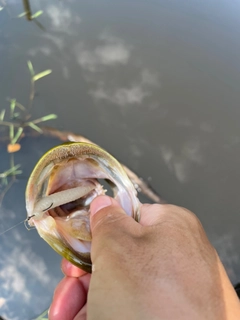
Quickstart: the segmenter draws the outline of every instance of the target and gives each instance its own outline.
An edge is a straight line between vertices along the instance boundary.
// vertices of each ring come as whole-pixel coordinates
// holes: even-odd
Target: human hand
[[[196,216],[186,209],[170,205],[141,205],[141,220],[139,224],[130,217],[126,215],[115,200],[105,196],[100,196],[91,203],[91,216],[92,246],[91,255],[93,266],[92,276],[73,266],[68,262],[63,260],[62,269],[66,276],[60,283],[56,289],[49,315],[50,320],[74,320],[139,319],[149,320],[160,319],[179,319],[210,320],[240,319],[240,307],[238,299],[215,250],[210,244],[202,227]]]

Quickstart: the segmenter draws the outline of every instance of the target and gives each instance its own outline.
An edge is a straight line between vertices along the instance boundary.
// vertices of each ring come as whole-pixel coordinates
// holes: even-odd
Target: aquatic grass
[[[35,95],[35,82],[40,79],[52,73],[52,70],[50,69],[45,70],[37,74],[36,75],[31,61],[29,59],[27,62],[29,71],[31,76],[31,89],[29,99],[29,104],[28,109],[30,110],[32,107],[33,102]]]
[[[16,143],[20,137],[23,131],[23,127],[19,127],[14,137],[12,138],[11,143],[12,144],[16,144]]]
[[[21,148],[20,140],[24,133],[24,130],[29,127],[42,135],[43,132],[39,124],[46,121],[53,120],[57,118],[57,114],[48,114],[36,119],[31,119],[31,115],[30,112],[32,109],[35,96],[35,82],[49,75],[53,71],[50,69],[48,69],[36,74],[33,66],[30,60],[27,63],[30,75],[30,79],[31,85],[29,97],[28,107],[26,107],[14,98],[8,98],[9,106],[6,108],[0,111],[0,125],[9,127],[7,151],[10,156],[10,164],[9,168],[0,174],[0,188],[5,187],[0,194],[0,205],[3,198],[6,193],[15,181],[17,175],[21,175],[22,171],[18,169],[20,168],[20,164],[14,165],[14,153],[19,151]],[[39,16],[42,13],[38,12],[35,15],[35,17]]]
[[[15,103],[17,107],[18,107],[23,111],[27,110],[26,109],[23,105],[16,101]]]
[[[9,109],[9,120],[5,121],[6,109],[3,109],[0,113],[0,125],[9,126],[9,140],[10,144],[16,144],[20,138],[25,128],[29,127],[38,132],[42,133],[41,128],[36,124],[47,121],[57,119],[57,114],[51,114],[29,121],[30,116],[30,111],[32,107],[35,94],[35,82],[53,72],[51,69],[48,69],[36,74],[31,61],[29,60],[27,63],[30,75],[31,87],[29,98],[29,104],[28,109],[22,104],[15,99],[11,98],[6,99],[10,102]],[[15,112],[16,108],[18,108],[20,112]],[[16,119],[18,121],[12,121]]]
[[[39,10],[33,14],[32,13],[30,5],[30,2],[27,0],[23,0],[24,12],[23,12],[17,16],[17,18],[21,18],[25,17],[27,21],[31,21],[35,23],[42,31],[46,31],[44,27],[37,19],[40,16],[44,13],[43,10]]]
[[[55,114],[50,114],[48,115],[47,115],[32,121],[32,123],[36,124],[37,123],[43,122],[56,119],[57,117],[57,115]]]
[[[40,10],[38,11],[34,14],[32,15],[30,15],[30,19],[35,19],[44,13],[42,12],[44,11]],[[16,17],[21,18],[29,15],[29,11],[24,11],[26,12],[23,12]]]
[[[26,16],[27,12],[24,12],[20,14],[16,17],[20,18]]]
[[[42,132],[41,128],[36,125],[32,122],[29,122],[28,125],[30,127],[36,131],[40,133],[42,133]]]
[[[33,19],[35,19],[44,13],[42,12],[44,11],[40,10],[38,11],[30,17]]]
[[[28,68],[31,76],[32,78],[35,74],[35,72],[33,68],[32,62],[29,60],[27,62]]]
[[[22,174],[22,170],[20,170],[18,169],[22,166],[20,164],[16,165],[13,164],[10,168],[1,173],[0,174],[0,187],[3,188],[3,189],[0,194],[0,207],[4,197],[7,192],[11,187],[15,181],[16,180],[16,176]],[[10,162],[12,162],[11,160]]]
[[[28,19],[26,20],[31,20],[35,19],[44,13],[43,12],[42,10],[37,11],[36,13],[32,14],[31,8],[29,0],[23,0],[24,12],[22,12],[22,13],[18,15],[18,18],[26,17]]]
[[[15,99],[13,99],[7,98],[6,100],[10,102],[12,104],[14,100],[15,106],[16,107],[18,107],[21,111],[25,111],[27,109]]]
[[[36,75],[34,75],[32,79],[34,82],[48,75],[53,71],[49,69],[50,70],[46,70]]]
[[[4,108],[0,113],[0,121],[3,121],[4,119],[6,110]]]
[[[5,181],[6,182],[8,177],[17,175],[22,173],[22,171],[21,170],[17,170],[22,166],[19,164],[17,165],[15,165],[7,170],[3,171],[5,172],[0,173],[0,179],[4,181],[3,185],[4,183],[5,185]]]
[[[16,99],[11,99],[10,104],[10,118],[14,117],[13,116],[16,104]]]
[[[14,136],[14,126],[11,124],[9,127],[9,136],[10,142],[13,140]]]

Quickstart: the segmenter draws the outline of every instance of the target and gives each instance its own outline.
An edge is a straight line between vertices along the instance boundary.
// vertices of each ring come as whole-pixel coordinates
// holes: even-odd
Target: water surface
[[[102,146],[146,180],[169,202],[186,207],[195,212],[201,221],[211,241],[218,251],[233,284],[240,280],[239,190],[240,180],[239,169],[240,121],[240,38],[239,1],[168,1],[93,1],[89,3],[78,1],[31,1],[32,14],[43,9],[43,14],[37,18],[38,24],[16,16],[24,11],[22,2],[9,0],[6,7],[0,11],[0,110],[8,106],[7,97],[15,98],[24,105],[28,103],[30,80],[27,60],[31,60],[37,73],[50,68],[53,73],[37,82],[36,95],[32,111],[34,119],[50,113],[58,114],[58,119],[48,124],[60,130],[69,130],[87,137]],[[27,231],[22,224],[0,236],[1,259],[0,266],[0,314],[7,319],[32,319],[49,306],[54,288],[62,276],[59,266],[60,258],[34,231]],[[28,176],[39,157],[47,150],[60,142],[44,137],[34,138],[26,137],[21,142],[22,148],[15,156],[15,163],[21,163],[23,173],[7,194],[0,209],[0,233],[25,218],[24,192]],[[9,167],[9,156],[6,151],[6,142],[0,141],[0,173]],[[0,127],[1,139],[9,133]]]

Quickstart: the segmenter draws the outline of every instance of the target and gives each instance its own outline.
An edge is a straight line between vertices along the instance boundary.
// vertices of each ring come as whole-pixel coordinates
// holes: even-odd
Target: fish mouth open
[[[26,206],[28,214],[28,225],[35,226],[40,236],[56,251],[68,260],[77,266],[91,273],[91,261],[90,257],[91,245],[90,214],[90,204],[97,196],[106,194],[105,186],[108,186],[108,190],[112,190],[112,196],[116,199],[127,214],[135,219],[139,222],[139,201],[136,196],[136,191],[134,187],[120,164],[110,155],[102,149],[96,146],[84,143],[74,143],[55,147],[48,152],[39,161],[32,173],[29,180],[26,191]]]
[[[101,185],[102,180],[108,181],[113,189],[117,186],[109,180],[109,176],[100,171],[96,163],[92,161],[82,161],[78,159],[68,159],[67,161],[53,166],[49,174],[42,179],[42,185],[40,189],[45,192],[34,205],[33,216],[29,219],[28,224],[36,227],[41,237],[45,239],[55,250],[76,265],[81,267],[89,272],[91,264],[90,255],[91,240],[90,219],[90,205],[94,198],[100,195],[104,195],[107,190]],[[96,176],[99,178],[92,178]]]
[[[90,205],[94,198],[100,195],[104,195],[106,191],[97,178],[93,178],[92,175],[98,175],[101,179],[105,178],[103,174],[99,174],[99,167],[97,174],[94,169],[97,164],[92,161],[86,165],[86,161],[81,161],[78,159],[69,159],[65,162],[57,165],[53,167],[49,175],[43,180],[42,187],[46,192],[36,203],[34,209],[38,214],[32,217],[32,222],[30,218],[29,224],[48,216],[52,217],[59,224],[64,223],[64,228],[68,230],[69,234],[80,240],[91,241],[91,235],[89,221]],[[81,167],[81,171],[78,171],[79,163]],[[82,174],[84,170],[84,175]]]

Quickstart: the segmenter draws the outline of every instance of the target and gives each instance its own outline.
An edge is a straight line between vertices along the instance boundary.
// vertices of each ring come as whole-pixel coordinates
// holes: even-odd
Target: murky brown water
[[[77,1],[31,1],[32,13],[43,10],[36,22],[16,17],[24,11],[22,2],[14,0],[6,0],[7,6],[0,0],[0,6],[4,7],[0,12],[0,111],[8,106],[7,97],[15,98],[23,104],[27,104],[30,85],[27,60],[31,60],[36,72],[52,68],[52,74],[38,81],[33,109],[34,119],[50,113],[57,113],[58,119],[48,123],[59,129],[70,130],[86,136],[102,146],[146,180],[150,180],[154,189],[170,202],[187,207],[196,213],[203,224],[211,241],[218,251],[233,283],[240,280],[239,188],[240,182],[239,166],[240,144],[240,35],[239,2],[226,0],[218,1],[109,1],[93,1],[89,3]],[[49,306],[55,285],[62,276],[59,267],[60,257],[41,240],[35,231],[27,231],[22,224],[0,236],[1,259],[0,264],[0,314],[8,319],[32,319]],[[8,192],[0,209],[0,233],[25,218],[24,191],[28,175],[42,153],[59,142],[45,138],[25,138],[22,142],[22,149],[16,156],[15,163],[21,163],[23,172],[18,181]],[[0,142],[0,173],[9,167],[9,159],[5,144]],[[5,135],[6,131],[0,131],[1,138]]]

